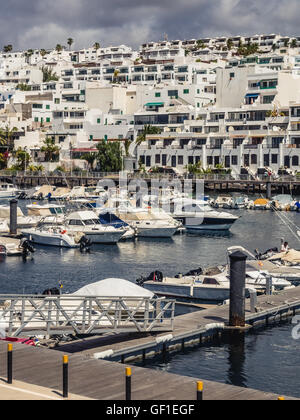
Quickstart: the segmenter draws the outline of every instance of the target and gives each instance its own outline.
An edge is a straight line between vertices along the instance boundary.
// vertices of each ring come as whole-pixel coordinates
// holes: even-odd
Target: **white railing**
[[[7,336],[14,337],[21,335],[32,335],[43,334],[49,336],[56,334],[101,334],[108,331],[121,332],[121,331],[134,332],[172,331],[175,311],[175,301],[162,298],[129,297],[123,298],[84,296],[60,295],[56,296],[22,295],[0,295],[0,328]]]

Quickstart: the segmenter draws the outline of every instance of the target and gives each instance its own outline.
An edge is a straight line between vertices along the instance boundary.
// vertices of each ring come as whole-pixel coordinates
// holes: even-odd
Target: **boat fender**
[[[104,359],[112,356],[114,352],[112,349],[109,349],[109,350],[101,352],[95,353],[93,355],[94,358],[97,359]]]
[[[167,342],[172,340],[173,339],[173,335],[171,334],[167,334],[169,335],[160,336],[156,338],[156,343],[158,344]]]
[[[224,329],[225,325],[224,323],[210,323],[212,324],[208,324],[205,326],[205,330],[207,331],[215,329]]]
[[[59,233],[63,234],[66,234],[67,232],[68,231],[64,230]]]

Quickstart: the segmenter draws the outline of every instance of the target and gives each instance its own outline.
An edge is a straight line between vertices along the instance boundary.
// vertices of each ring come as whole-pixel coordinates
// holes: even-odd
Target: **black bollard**
[[[9,342],[7,349],[7,382],[8,384],[12,384],[12,379],[13,373],[12,375],[13,351],[13,345],[10,343]]]
[[[125,370],[126,377],[125,388],[125,397],[127,401],[130,401],[131,399],[131,378],[132,372],[130,367],[127,367]]]
[[[17,233],[17,206],[18,202],[16,199],[12,199],[10,202],[10,234],[12,235],[16,235]]]
[[[271,182],[266,182],[266,197],[267,199],[271,199],[272,195],[272,186]]]
[[[246,263],[247,255],[240,251],[236,251],[230,255],[230,307],[229,326],[240,327],[245,327],[245,281]]]
[[[68,398],[68,362],[69,364],[68,356],[64,355],[63,358],[63,398]]]

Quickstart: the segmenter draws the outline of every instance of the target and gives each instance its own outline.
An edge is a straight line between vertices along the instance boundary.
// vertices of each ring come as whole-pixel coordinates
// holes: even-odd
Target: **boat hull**
[[[24,231],[21,233],[31,242],[37,244],[43,245],[60,247],[73,248],[77,248],[79,245],[74,242],[68,235],[64,234],[57,234],[50,236],[42,232]]]
[[[227,287],[212,287],[208,285],[204,285],[191,287],[190,285],[185,285],[167,284],[156,282],[145,282],[143,285],[146,289],[158,294],[191,299],[213,301],[223,301],[229,299],[230,293],[230,289]]]
[[[176,232],[178,228],[176,227],[156,228],[142,228],[138,227],[137,230],[137,236],[139,237],[143,237],[162,238],[169,238],[173,236]]]
[[[183,226],[185,227],[187,231],[226,231],[230,230],[233,224],[237,219],[236,217],[230,218],[216,218],[212,217],[212,218],[204,216],[205,217],[193,217],[195,218],[187,217],[175,217],[176,219],[182,222]]]

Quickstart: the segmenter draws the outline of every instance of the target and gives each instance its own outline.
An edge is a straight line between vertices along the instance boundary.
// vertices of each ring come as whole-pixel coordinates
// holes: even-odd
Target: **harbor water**
[[[134,282],[142,275],[148,276],[153,270],[160,270],[164,275],[169,276],[187,272],[192,269],[226,263],[226,248],[235,245],[241,245],[252,252],[256,249],[263,251],[272,247],[280,247],[281,238],[287,240],[291,248],[300,249],[300,244],[296,233],[300,226],[300,213],[292,212],[282,213],[281,217],[272,211],[244,210],[233,210],[229,212],[241,216],[232,227],[229,235],[197,235],[179,234],[170,239],[142,239],[130,240],[113,245],[92,245],[91,253],[81,253],[79,249],[60,249],[53,247],[37,246],[33,257],[23,261],[22,257],[7,257],[0,260],[0,294],[39,293],[46,289],[63,285],[62,293],[73,292],[85,285],[106,278],[123,278]],[[246,335],[244,341],[238,345],[230,343],[214,343],[200,348],[168,356],[168,360],[155,359],[146,362],[148,367],[186,375],[300,397],[300,340],[294,340],[291,335],[292,327],[291,323],[283,323],[278,327],[253,331]],[[19,201],[20,207],[24,207],[26,202]],[[288,229],[287,219],[294,228]]]

